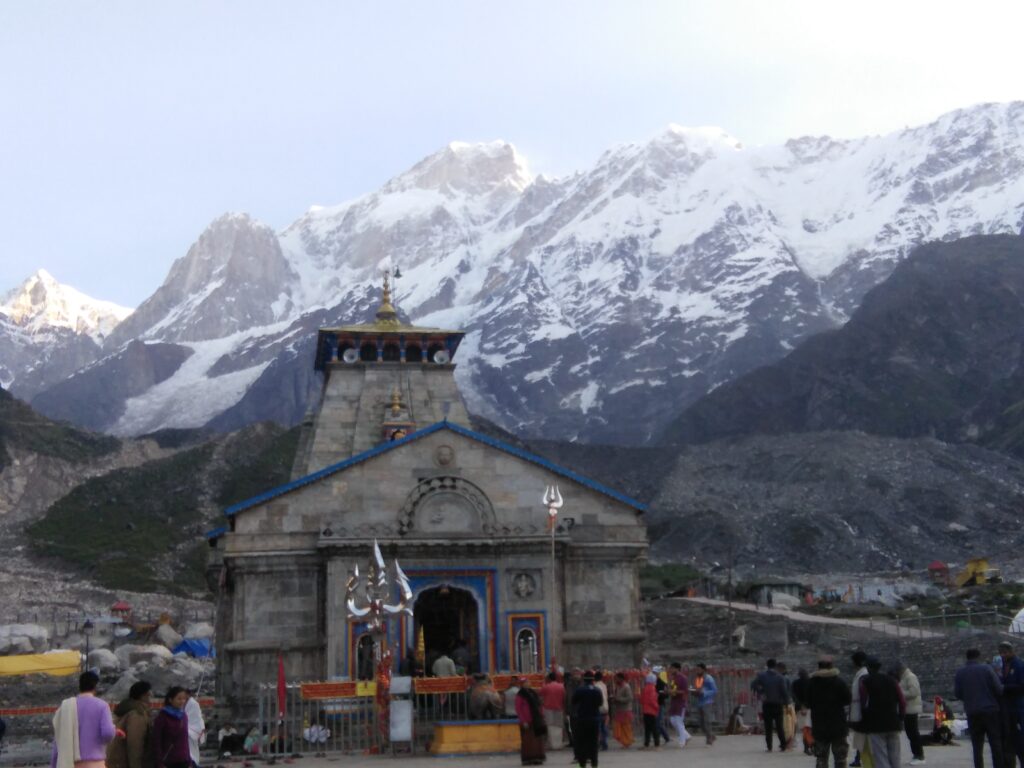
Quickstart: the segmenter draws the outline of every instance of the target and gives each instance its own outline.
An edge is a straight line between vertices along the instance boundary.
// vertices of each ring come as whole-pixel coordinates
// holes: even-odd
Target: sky
[[[463,2],[440,0],[401,2],[175,0],[169,3],[7,0],[0,3],[0,293],[13,288],[39,268],[94,297],[134,307],[153,292],[210,221],[226,211],[244,211],[281,230],[314,204],[330,205],[365,194],[451,141],[509,140],[526,157],[533,172],[559,176],[589,166],[610,146],[649,139],[670,124],[719,126],[748,145],[774,144],[799,135],[863,136],[930,122],[944,112],[983,102],[1024,99],[1020,44],[1024,2],[901,2],[685,0]]]

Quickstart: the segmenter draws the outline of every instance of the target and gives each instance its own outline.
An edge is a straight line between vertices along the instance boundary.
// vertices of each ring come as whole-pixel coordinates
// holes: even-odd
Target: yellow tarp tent
[[[67,676],[77,674],[82,670],[81,655],[78,651],[59,651],[43,654],[30,654],[7,656],[0,656],[0,676],[11,676],[33,674],[44,674],[52,676]]]

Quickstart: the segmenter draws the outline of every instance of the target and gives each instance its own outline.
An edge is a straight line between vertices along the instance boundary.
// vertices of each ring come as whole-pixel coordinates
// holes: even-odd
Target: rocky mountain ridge
[[[40,391],[64,379],[102,356],[102,343],[115,327],[131,313],[130,309],[88,297],[71,287],[60,283],[45,270],[40,269],[0,300],[0,387],[8,387],[16,379],[29,391]]]
[[[691,444],[749,435],[851,430],[898,437],[935,437],[948,442],[976,443],[1024,458],[1024,235],[974,236],[949,243],[933,243],[918,248],[887,280],[869,292],[849,322],[842,328],[808,339],[782,360],[751,372],[715,390],[690,407],[664,432],[664,441]]]
[[[690,403],[738,376],[781,358],[809,335],[841,325],[863,297],[920,243],[982,233],[1019,232],[1024,224],[1024,102],[959,109],[926,126],[854,141],[802,137],[780,146],[748,148],[720,130],[672,127],[650,141],[609,149],[591,169],[558,180],[532,176],[511,144],[450,145],[369,194],[338,206],[311,209],[279,234],[241,214],[218,218],[173,268],[162,286],[105,340],[102,360],[57,384],[16,375],[12,389],[54,416],[84,423],[84,403],[103,402],[102,416],[89,425],[119,434],[209,424],[225,430],[266,418],[297,424],[318,388],[311,367],[316,326],[358,320],[373,306],[380,268],[386,260],[403,271],[395,292],[401,309],[417,324],[464,328],[468,333],[457,358],[457,376],[471,410],[515,432],[529,436],[639,444],[648,442]],[[151,345],[162,364],[172,358],[178,365],[164,377],[133,375],[135,365],[153,366]],[[120,392],[107,391],[99,382],[125,379],[137,382]],[[126,357],[125,344],[144,346]]]

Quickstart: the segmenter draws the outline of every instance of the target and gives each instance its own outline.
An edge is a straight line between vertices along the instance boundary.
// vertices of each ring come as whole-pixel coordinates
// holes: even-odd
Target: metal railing
[[[892,620],[880,620],[868,619],[869,627],[873,627],[876,623],[887,628],[889,634],[893,634],[897,637],[924,638],[931,634],[953,634],[978,630],[994,632],[1016,637],[1024,637],[1024,624],[1013,617],[1002,614],[996,609],[976,611],[968,609],[963,612],[952,613],[944,611],[940,614],[913,617],[899,616]]]
[[[279,694],[276,684],[264,684],[259,687],[259,719],[254,731],[261,755],[277,756],[307,753],[377,754],[421,754],[429,750],[437,722],[469,720],[471,708],[468,678],[418,678],[410,695],[401,698],[411,700],[412,727],[409,741],[392,742],[385,718],[380,713],[374,684],[354,682],[289,684],[285,687],[284,716],[280,717]],[[713,728],[723,729],[735,707],[751,704],[750,683],[756,672],[750,668],[710,668],[719,690],[711,710]],[[633,690],[634,728],[642,728],[640,697],[644,675],[636,670],[627,673],[627,683]],[[509,684],[509,675],[495,675],[496,692],[503,695]],[[696,726],[698,718],[696,702],[692,700],[686,720]],[[531,675],[531,685],[539,689],[540,675]],[[694,670],[687,671],[688,678],[693,679]],[[614,691],[613,682],[609,687],[610,698]],[[605,680],[614,680],[610,672]]]

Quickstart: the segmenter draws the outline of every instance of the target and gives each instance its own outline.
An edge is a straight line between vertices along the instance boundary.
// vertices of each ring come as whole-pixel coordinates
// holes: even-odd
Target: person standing
[[[906,704],[903,694],[897,682],[892,676],[881,672],[881,663],[875,658],[869,658],[866,663],[868,674],[862,677],[859,684],[862,715],[861,724],[868,737],[874,768],[899,768],[901,747],[900,736],[904,723]]]
[[[527,678],[521,677],[519,681],[519,689],[515,699],[516,716],[520,727],[521,765],[541,765],[546,761],[545,746],[547,730],[542,711],[541,702],[537,692],[532,689]]]
[[[544,717],[548,731],[548,749],[561,749],[563,738],[566,696],[566,690],[564,684],[558,680],[558,675],[554,672],[550,672],[547,676],[546,682],[541,688],[540,695],[544,711]]]
[[[565,720],[567,728],[566,735],[566,740],[569,747],[573,747],[574,740],[571,703],[576,690],[583,685],[583,671],[577,667],[573,667],[565,681]]]
[[[1004,731],[1004,759],[1007,768],[1016,768],[1016,760],[1024,768],[1024,661],[1015,655],[1012,644],[1006,641],[999,643],[998,648],[1002,663],[999,677],[1003,687],[1002,707]]]
[[[657,722],[658,731],[663,741],[666,744],[671,740],[666,729],[669,694],[668,677],[664,667],[659,665],[652,668],[652,670],[656,676],[656,685],[659,707],[659,712]]]
[[[923,741],[919,729],[919,719],[923,709],[922,693],[919,680],[915,673],[904,663],[898,662],[896,666],[896,674],[906,702],[906,713],[904,721],[904,730],[910,745],[913,757],[909,764],[916,765],[925,764]]]
[[[190,768],[190,763],[188,718],[184,710],[188,696],[184,688],[173,686],[168,691],[164,700],[164,705],[155,718],[153,729],[154,758],[155,768]]]
[[[594,768],[598,767],[599,726],[602,716],[603,699],[601,693],[595,686],[594,673],[589,671],[584,674],[582,683],[573,693],[570,705],[574,758],[580,768],[585,768],[588,762]]]
[[[796,714],[796,729],[800,731],[802,738],[804,752],[807,756],[813,754],[813,737],[809,721],[808,695],[809,691],[810,678],[806,669],[800,668],[798,672],[798,677],[792,684],[790,689]]]
[[[676,731],[679,747],[685,747],[690,737],[685,726],[685,715],[689,700],[689,681],[679,662],[672,662],[670,666],[670,675],[669,690],[670,694],[669,707],[669,722]]]
[[[106,754],[106,768],[153,768],[152,723],[150,714],[151,686],[149,682],[139,681],[132,685],[129,691],[129,697],[118,704],[113,713],[115,726],[125,733],[124,738],[116,738],[108,744]]]
[[[823,656],[818,663],[818,669],[811,675],[807,689],[807,705],[810,712],[811,727],[817,768],[828,768],[830,751],[835,768],[845,768],[849,749],[847,739],[849,730],[846,717],[846,708],[852,700],[850,689],[840,676],[831,656]]]
[[[124,738],[125,734],[114,726],[109,706],[95,695],[99,680],[98,675],[90,670],[79,676],[79,694],[62,701],[53,719],[54,735],[50,764],[51,768],[103,768],[108,744],[117,736]]]
[[[608,750],[608,739],[609,697],[607,685],[603,680],[603,675],[601,669],[594,669],[594,687],[599,690],[602,696],[601,720],[599,724],[600,748],[603,752]]]
[[[853,732],[852,739],[852,745],[855,750],[855,756],[849,768],[858,768],[861,764],[861,753],[868,750],[867,738],[863,732],[861,724],[862,713],[859,684],[862,677],[868,673],[865,663],[868,655],[862,650],[857,650],[851,656],[851,660],[854,670],[853,680],[851,684],[850,727]]]
[[[714,744],[716,737],[712,731],[713,709],[717,693],[717,685],[715,679],[707,670],[707,666],[704,662],[697,664],[697,672],[694,678],[694,683],[696,703],[701,729],[706,739],[707,747]]]
[[[783,708],[783,730],[786,740],[786,750],[788,751],[793,749],[795,745],[796,721],[796,711],[793,704],[792,687],[792,683],[788,675],[788,671],[786,666],[782,661],[778,661],[776,670],[782,677],[785,683],[788,701]]]
[[[633,691],[624,673],[619,672],[614,677],[614,691],[612,695],[612,726],[614,738],[625,748],[629,748],[634,741],[633,726]]]
[[[184,710],[187,716],[189,732],[189,749],[191,762],[195,768],[200,768],[200,749],[206,742],[206,728],[200,705],[193,691],[187,690],[188,698]]]
[[[759,673],[751,684],[751,690],[762,698],[762,711],[767,751],[771,752],[773,748],[773,728],[779,739],[779,750],[784,751],[787,746],[783,728],[783,708],[789,701],[785,681],[776,670],[776,661],[769,658],[766,662],[766,669]]]
[[[1001,729],[999,701],[1003,694],[1001,681],[990,665],[981,663],[979,649],[971,649],[966,652],[966,663],[955,672],[954,691],[956,698],[962,700],[966,712],[972,745],[974,766],[978,768],[984,768],[984,744],[987,737],[989,744],[993,768],[1004,766],[1003,739]]]
[[[660,747],[660,734],[657,721],[659,708],[656,682],[657,680],[655,673],[648,673],[641,694],[641,708],[644,726],[644,749],[648,749],[653,739],[655,749]]]

